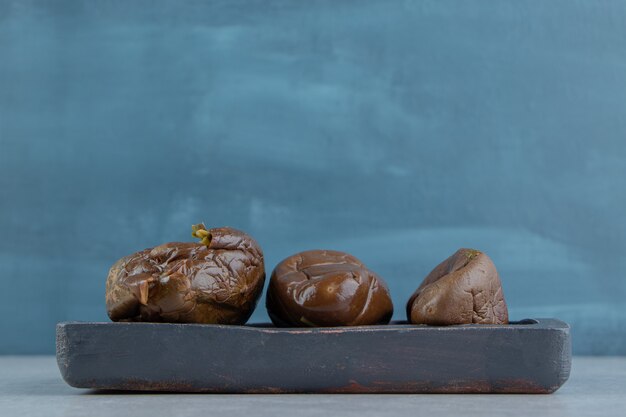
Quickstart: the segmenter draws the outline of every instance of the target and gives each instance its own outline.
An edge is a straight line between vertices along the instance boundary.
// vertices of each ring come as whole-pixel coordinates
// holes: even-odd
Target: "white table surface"
[[[546,395],[420,395],[368,394],[346,395],[342,394],[314,395],[154,394],[105,394],[68,387],[61,379],[54,356],[0,356],[0,417],[27,416],[94,416],[136,417],[147,416],[201,416],[246,417],[288,415],[325,417],[391,415],[411,417],[420,416],[528,416],[532,417],[549,416],[626,416],[626,357],[574,357],[570,380],[556,394]]]

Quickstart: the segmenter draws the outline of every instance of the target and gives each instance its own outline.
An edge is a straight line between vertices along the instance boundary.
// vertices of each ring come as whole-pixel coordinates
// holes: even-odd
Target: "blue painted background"
[[[572,324],[575,354],[626,354],[626,193],[626,3],[606,1],[280,1],[0,1],[0,353],[52,353],[54,348],[54,324],[63,320],[105,320],[104,283],[109,266],[122,255],[171,240],[190,240],[190,224],[201,221],[211,226],[229,225],[244,229],[257,238],[265,250],[268,272],[282,258],[306,248],[330,248],[351,252],[387,279],[393,293],[397,319],[402,319],[405,300],[431,268],[461,246],[486,250],[499,268],[512,318],[555,316]],[[262,300],[252,320],[268,321]]]

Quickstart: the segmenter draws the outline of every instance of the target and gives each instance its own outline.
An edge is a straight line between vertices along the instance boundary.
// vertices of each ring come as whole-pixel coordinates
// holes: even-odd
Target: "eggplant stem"
[[[212,239],[212,234],[208,231],[203,223],[192,225],[192,237],[201,239],[199,243],[209,247]]]

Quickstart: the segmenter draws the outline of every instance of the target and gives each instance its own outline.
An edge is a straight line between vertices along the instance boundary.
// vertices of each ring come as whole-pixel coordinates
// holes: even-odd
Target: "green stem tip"
[[[208,231],[203,223],[192,225],[192,237],[201,239],[199,243],[209,247],[211,242],[212,236]]]

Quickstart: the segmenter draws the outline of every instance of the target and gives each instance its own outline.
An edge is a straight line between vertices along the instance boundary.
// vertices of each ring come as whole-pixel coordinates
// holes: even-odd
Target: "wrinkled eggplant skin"
[[[479,251],[471,249],[459,249],[457,252],[442,262],[430,272],[410,298],[406,306],[408,322],[415,324],[440,325],[477,324],[508,324],[508,310],[504,297],[501,282],[495,266],[491,259],[485,254]]]
[[[277,265],[271,276],[266,298],[266,306],[272,322],[278,327],[320,327],[388,324],[393,312],[393,306],[386,283],[356,258],[346,253],[328,250],[312,250],[290,256]]]
[[[265,279],[264,260],[261,248],[253,238],[241,231],[227,227],[208,229],[211,236],[210,244],[172,242],[138,252],[117,261],[110,269],[106,284],[106,306],[109,317],[114,321],[131,321],[222,324],[245,324],[254,310],[262,291]]]

